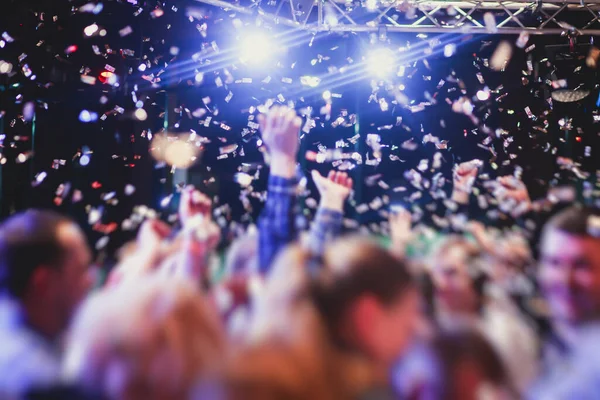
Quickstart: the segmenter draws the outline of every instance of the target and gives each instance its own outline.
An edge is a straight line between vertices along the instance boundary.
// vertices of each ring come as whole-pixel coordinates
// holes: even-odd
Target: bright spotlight
[[[241,40],[240,47],[240,60],[244,63],[254,65],[263,64],[269,60],[274,52],[274,44],[270,38],[263,32],[256,32],[244,36]]]
[[[393,72],[396,65],[396,58],[392,50],[385,48],[381,48],[370,51],[366,58],[367,68],[370,73],[377,77],[382,78],[389,76]]]

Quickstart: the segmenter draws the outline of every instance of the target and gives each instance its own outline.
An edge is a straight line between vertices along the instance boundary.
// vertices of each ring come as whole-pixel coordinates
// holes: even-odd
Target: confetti
[[[506,65],[510,60],[512,56],[512,47],[508,41],[502,41],[497,47],[494,52],[490,60],[490,66],[493,70],[500,71],[504,69]]]
[[[132,32],[133,34],[133,28],[132,30],[131,26],[127,26],[125,27],[119,31],[119,35],[122,37],[124,37],[130,35]]]

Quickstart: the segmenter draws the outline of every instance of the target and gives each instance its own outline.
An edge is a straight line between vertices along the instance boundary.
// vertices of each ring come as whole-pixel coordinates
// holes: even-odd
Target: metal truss
[[[553,35],[569,33],[580,35],[600,35],[600,1],[570,0],[533,0],[493,1],[475,0],[469,1],[389,0],[196,0],[203,3],[212,5],[236,12],[257,16],[265,21],[313,32],[379,32],[449,33],[519,34],[524,31],[532,35]]]

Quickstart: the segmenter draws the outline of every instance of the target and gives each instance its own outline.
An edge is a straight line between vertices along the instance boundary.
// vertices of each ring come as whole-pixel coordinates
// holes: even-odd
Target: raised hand
[[[498,183],[502,186],[498,193],[503,197],[513,199],[520,202],[525,201],[529,202],[530,200],[529,194],[527,189],[525,185],[522,181],[518,179],[510,175],[497,178]]]
[[[107,283],[108,286],[114,286],[126,280],[135,279],[154,270],[163,257],[166,240],[171,233],[171,227],[161,220],[150,219],[143,222],[138,232],[132,252],[127,255],[110,273]]]
[[[405,255],[406,247],[413,237],[413,233],[411,225],[412,223],[412,214],[407,210],[403,208],[392,211],[389,216],[390,234],[392,243],[391,252],[396,255],[402,257]]]
[[[312,172],[312,177],[321,197],[320,202],[320,208],[329,209],[343,212],[344,203],[350,194],[352,189],[353,182],[352,178],[348,177],[348,173],[334,171],[330,171],[327,177],[323,177],[318,171],[314,170]]]
[[[477,242],[482,248],[491,253],[494,251],[493,240],[489,235],[487,230],[484,224],[478,221],[469,221],[466,225],[465,230],[473,235],[473,236]]]
[[[299,133],[302,121],[297,115],[295,111],[286,107],[275,106],[270,109],[266,115],[262,114],[258,116],[258,120],[263,140],[269,151],[271,156],[271,171],[276,175],[289,178],[294,176],[297,152],[299,145]]]
[[[517,217],[530,210],[532,205],[527,188],[522,181],[513,176],[510,175],[497,178],[497,184],[493,193],[500,204],[501,209],[506,212],[510,212],[513,217]]]
[[[148,219],[142,224],[138,232],[136,240],[137,248],[142,251],[159,249],[164,240],[171,234],[171,227],[166,223],[160,220],[154,219]]]
[[[209,197],[197,190],[195,190],[193,186],[188,186],[182,190],[179,208],[179,216],[181,224],[184,225],[197,215],[201,215],[207,219],[211,219],[211,213],[212,203]]]
[[[220,228],[210,219],[198,214],[186,222],[182,230],[174,240],[166,251],[167,257],[158,268],[161,273],[171,276],[178,276],[190,279],[197,280],[201,278],[206,278],[209,257],[212,253],[218,244],[220,239]]]
[[[407,209],[401,208],[390,213],[389,218],[390,228],[392,241],[400,243],[406,243],[412,239],[413,235],[411,227],[412,221],[412,215]]]
[[[453,190],[452,199],[458,203],[463,204],[468,203],[468,199],[472,189],[473,185],[478,174],[478,171],[482,164],[480,160],[475,159],[470,161],[459,164],[455,167],[453,174]]]

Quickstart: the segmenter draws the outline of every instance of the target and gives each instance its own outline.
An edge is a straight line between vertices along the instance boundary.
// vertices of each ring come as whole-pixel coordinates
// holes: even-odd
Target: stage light
[[[381,48],[370,51],[367,55],[366,60],[367,70],[372,74],[377,77],[382,78],[389,76],[393,72],[396,65],[396,58],[394,54],[390,49],[384,48]]]
[[[240,59],[244,64],[254,65],[263,64],[269,60],[273,54],[275,46],[271,39],[263,32],[255,32],[244,36],[241,40],[240,47]]]

